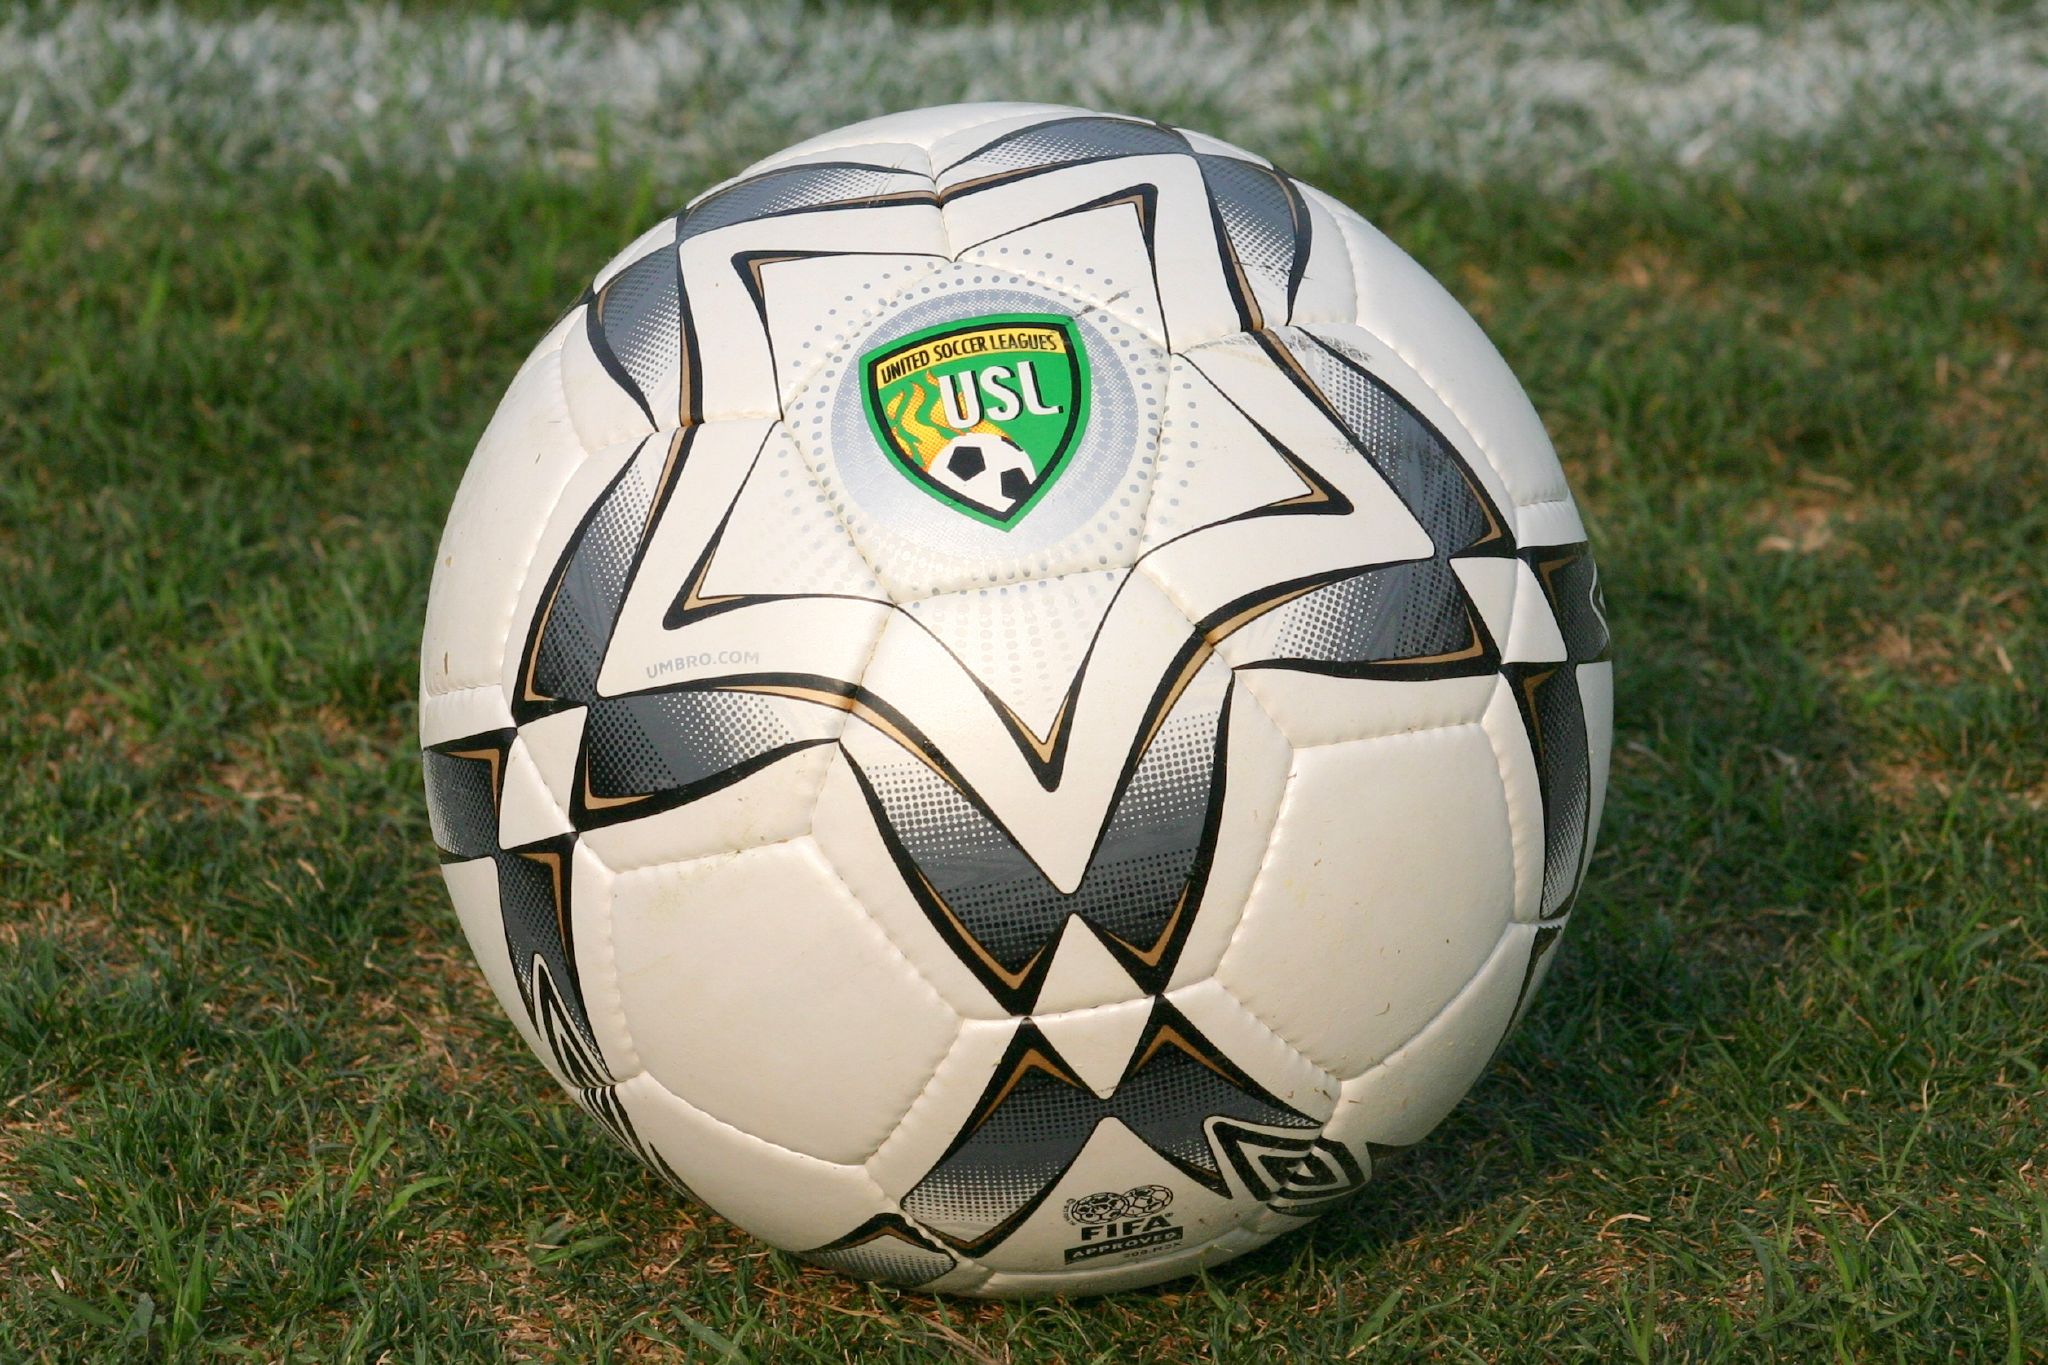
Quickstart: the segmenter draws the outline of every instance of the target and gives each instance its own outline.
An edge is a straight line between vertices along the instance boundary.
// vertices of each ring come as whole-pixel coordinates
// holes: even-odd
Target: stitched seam
[[[1207,978],[1248,1018],[1311,1068],[1329,1078],[1335,1086],[1341,1087],[1341,1079],[1276,1029],[1224,982],[1221,973],[1222,965],[1243,934],[1249,910],[1262,886],[1269,880],[1275,860],[1273,856],[1283,820],[1288,816],[1298,771],[1291,756],[1296,753],[1291,746],[1289,769],[1273,819],[1266,832],[1266,841],[1252,879],[1236,909],[1236,918]],[[1285,742],[1285,733],[1248,689],[1242,689],[1242,702],[1253,707]],[[1232,692],[1235,697],[1241,691],[1233,686]]]
[[[631,1080],[643,1081],[692,1114],[707,1121],[715,1127],[738,1136],[746,1141],[807,1162],[840,1171],[858,1171],[862,1178],[883,1202],[894,1204],[862,1167],[823,1159],[746,1131],[721,1119],[672,1091],[650,1072],[643,1070],[635,1073]],[[628,1082],[617,1082],[621,1087]]]
[[[1340,216],[1337,226],[1353,268],[1356,324],[1361,331],[1378,341],[1404,362],[1431,391],[1463,428],[1477,450],[1490,466],[1503,487],[1508,490],[1510,504],[1520,507],[1536,504],[1518,502],[1513,493],[1515,481],[1496,454],[1491,442],[1479,432],[1461,405],[1434,380],[1410,349],[1382,336],[1366,324],[1363,317],[1363,301],[1359,286],[1361,280],[1360,261],[1349,224]],[[1568,501],[1568,489],[1564,497],[1537,501]]]
[[[864,1168],[895,1133],[923,1097],[930,1091],[939,1071],[958,1045],[966,1020],[946,997],[924,974],[915,961],[897,944],[884,925],[869,912],[844,875],[813,836],[808,834],[802,837],[809,842],[812,852],[844,893],[850,906],[935,1002],[954,1017],[953,1034],[938,1057],[931,1062],[925,1081],[871,1150],[860,1160]]]
[[[1330,1076],[1341,1084],[1347,1080],[1335,1068],[1322,1062],[1292,1040],[1285,1037],[1276,1027],[1259,1015],[1255,1007],[1241,997],[1221,979],[1220,970],[1223,962],[1241,934],[1248,915],[1242,912],[1224,949],[1224,954],[1218,958],[1218,972],[1212,978],[1253,1018],[1316,1069]],[[1271,850],[1277,842],[1281,829],[1291,810],[1294,784],[1298,778],[1298,769],[1291,768],[1288,778],[1287,793],[1283,796],[1281,808],[1277,814],[1269,837],[1267,857],[1261,861],[1259,871],[1245,897],[1244,907],[1247,911],[1252,904],[1272,865]],[[1477,721],[1459,725],[1439,726],[1358,741],[1336,741],[1326,745],[1310,746],[1311,750],[1333,747],[1336,743],[1359,742],[1377,742],[1384,739],[1405,738],[1412,736],[1444,734],[1458,729],[1471,727],[1482,728]],[[1416,1036],[1412,1033],[1409,1038],[1389,1051],[1382,1060],[1393,1055]],[[1490,959],[1494,949],[1490,949],[1486,958],[1482,960],[1481,967]],[[1453,994],[1453,1000],[1466,989],[1461,987],[1459,992]],[[1509,926],[1516,923],[1510,914]],[[1310,750],[1295,750],[1297,755]],[[1497,937],[1495,949],[1499,941]]]
[[[560,507],[562,498],[570,482],[590,457],[590,451],[574,421],[560,363],[561,347],[549,354],[555,360],[556,388],[578,456],[556,485],[537,521],[532,538],[512,579],[516,586],[502,613],[502,619],[493,633],[498,642],[498,657],[494,671],[498,676],[492,681],[428,694],[432,696],[446,696],[493,687],[503,693],[503,672],[511,641],[510,629],[541,544]]]
[[[1274,1027],[1260,1016],[1220,979],[1213,976],[1205,982],[1194,983],[1180,990],[1191,991],[1204,984],[1212,984],[1242,1016],[1327,1081],[1332,1105],[1332,1116],[1341,1091],[1342,1078],[1320,1063],[1278,1032]]]
[[[633,1047],[634,1059],[650,1082],[659,1086],[680,1102],[720,1124],[770,1146],[829,1165],[865,1168],[865,1164],[899,1127],[911,1108],[930,1088],[938,1070],[957,1045],[963,1021],[957,1010],[923,975],[916,965],[889,936],[884,928],[868,913],[842,875],[809,834],[802,834],[770,844],[758,845],[744,852],[786,847],[801,855],[804,843],[808,843],[818,862],[822,863],[845,895],[853,911],[895,955],[934,1001],[955,1018],[953,1031],[944,1049],[932,1063],[923,1085],[871,1151],[854,1161],[842,1162],[817,1156],[738,1128],[670,1089],[640,1059],[637,1046]],[[614,884],[629,877],[673,870],[728,855],[708,855],[640,869],[613,877]],[[614,923],[614,915],[604,915],[609,935]],[[615,951],[613,957],[613,977],[617,978]],[[623,1026],[623,1007],[621,1002],[621,1021]]]
[[[1336,1074],[1274,1028],[1223,982],[1220,969],[1244,931],[1249,910],[1263,884],[1269,879],[1274,862],[1273,854],[1283,822],[1288,816],[1298,769],[1291,757],[1278,808],[1267,831],[1266,843],[1251,882],[1236,909],[1238,914],[1208,976],[1244,1013],[1308,1065],[1337,1081]],[[1232,703],[1251,705],[1286,743],[1285,731],[1248,689],[1231,686]],[[1198,627],[1176,598],[1141,564],[1133,569],[1162,594],[1191,630]],[[1227,712],[1222,720],[1227,743],[1229,717]],[[1289,742],[1291,756],[1300,754]]]
[[[640,1072],[645,1072],[646,1068],[631,1030],[623,1002],[623,987],[616,946],[616,920],[612,890],[617,878],[592,854],[607,879],[604,903],[591,917],[600,922],[605,956],[605,976],[611,999],[607,1003],[628,1059]],[[576,908],[575,881],[572,876],[570,884],[572,921]],[[577,851],[582,851],[582,840],[579,833],[576,847],[571,853],[572,861]],[[589,1006],[589,992],[584,991],[586,1011]]]

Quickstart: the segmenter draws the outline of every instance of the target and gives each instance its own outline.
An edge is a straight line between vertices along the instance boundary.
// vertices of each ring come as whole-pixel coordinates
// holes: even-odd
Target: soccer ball
[[[1608,766],[1612,682],[1600,592],[1582,523],[1541,423],[1482,331],[1423,270],[1354,213],[1237,147],[1155,123],[1059,107],[991,104],[921,110],[834,132],[768,159],[659,224],[608,265],[517,373],[462,482],[438,555],[423,643],[421,728],[429,812],[451,896],[487,980],[538,1057],[606,1129],[662,1177],[768,1242],[838,1271],[939,1291],[1018,1295],[1138,1286],[1244,1253],[1330,1208],[1435,1126],[1486,1066],[1539,984],[1589,858]]]
[[[970,433],[952,438],[933,462],[930,471],[937,483],[961,502],[999,519],[1010,516],[1031,492],[1035,469],[1026,452],[1006,435]]]

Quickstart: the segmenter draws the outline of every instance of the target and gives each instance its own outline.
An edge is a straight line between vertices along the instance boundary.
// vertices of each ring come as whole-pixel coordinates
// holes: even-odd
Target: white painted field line
[[[318,169],[342,178],[377,172],[435,173],[470,164],[582,177],[609,163],[681,187],[801,136],[892,109],[975,98],[1042,98],[1150,114],[1214,132],[1286,161],[1356,160],[1475,181],[1504,177],[1563,189],[1610,165],[1670,178],[1800,176],[1818,151],[1867,175],[1910,161],[1954,164],[1960,174],[2001,175],[2048,154],[2048,8],[2006,17],[1942,4],[1849,2],[1825,17],[1760,26],[1717,22],[1680,3],[1635,16],[1604,0],[1487,8],[1386,0],[1207,16],[1185,8],[1133,17],[1103,10],[1056,18],[923,22],[869,9],[811,9],[753,0],[708,0],[631,23],[592,17],[557,25],[355,8],[326,15],[217,20],[88,2],[13,10],[0,19],[0,176],[172,184],[193,176]]]

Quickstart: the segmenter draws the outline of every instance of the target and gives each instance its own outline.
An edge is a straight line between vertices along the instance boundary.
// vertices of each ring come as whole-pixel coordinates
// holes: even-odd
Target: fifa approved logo
[[[1185,1230],[1175,1226],[1167,1210],[1174,1198],[1171,1188],[1151,1183],[1123,1191],[1103,1191],[1067,1200],[1062,1211],[1067,1221],[1079,1228],[1079,1244],[1066,1249],[1063,1260],[1069,1264],[1109,1254],[1141,1250],[1179,1242]]]
[[[895,466],[926,493],[967,516],[1004,530],[1016,525],[1047,492],[1065,468],[1085,426],[1089,375],[1087,357],[1072,319],[1052,314],[1002,314],[966,319],[916,331],[867,353],[861,361],[864,406],[871,430]]]

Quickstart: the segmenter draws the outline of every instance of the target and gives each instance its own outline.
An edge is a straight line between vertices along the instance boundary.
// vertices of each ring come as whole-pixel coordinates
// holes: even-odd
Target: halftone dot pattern
[[[1065,698],[1107,609],[1123,584],[1124,572],[1112,568],[935,595],[904,604],[906,613],[962,658],[988,688],[1038,733],[1046,733]]]
[[[791,532],[790,554],[844,571],[842,530],[898,608],[918,616],[996,694],[1030,694],[1041,726],[1100,616],[1092,607],[1142,555],[1173,518],[1201,464],[1230,458],[1219,445],[1154,487],[1169,370],[1146,293],[1107,279],[1095,262],[1019,242],[985,242],[972,260],[877,264],[797,335],[771,341],[789,457],[765,454],[751,474],[807,528]],[[1220,681],[1166,714],[1097,829],[1095,855],[1074,893],[1060,893],[975,799],[930,768],[908,761],[858,769],[900,850],[992,952],[1014,964],[1053,943],[1071,914],[1132,944],[1146,944],[1188,880],[1218,786],[1223,705],[1256,705],[1213,658]],[[1003,311],[1073,315],[1095,379],[1084,454],[1012,534],[960,518],[900,478],[864,481],[856,461],[875,454],[850,373],[863,352],[925,325]],[[1304,1055],[1274,1035],[1216,1049],[1189,1025],[1194,1051],[1171,1046],[1137,1055],[1110,1095],[1034,1070],[983,1109],[901,1198],[900,1211],[969,1240],[1030,1210],[1111,1117],[1179,1169],[1161,1189],[1189,1174],[1230,1198],[1230,1179],[1206,1124],[1219,1117],[1274,1135],[1272,1151],[1294,1151],[1323,1125],[1261,1091],[1244,1067],[1295,1065]],[[556,706],[584,706],[587,771],[598,792],[686,788],[780,749],[837,738],[846,712],[815,697],[861,696],[867,667],[791,686],[808,700],[683,688],[599,699],[595,685],[643,535],[653,490],[631,461],[565,557],[530,572],[559,574],[533,676]],[[1466,597],[1449,562],[1489,534],[1486,509],[1452,449],[1376,378],[1363,347],[1270,323],[1266,341],[1284,347],[1328,403],[1332,417],[1432,536],[1434,559],[1367,569],[1276,606],[1251,629],[1270,638],[1270,661],[1346,664],[1442,654],[1467,643]],[[1041,127],[952,146],[982,173],[1157,153],[1196,157],[1231,249],[1270,302],[1309,253],[1285,179],[1250,162],[1191,148],[1181,134],[1139,121],[1051,114]],[[1572,674],[1508,664],[1531,715],[1567,751],[1539,761],[1546,812],[1545,914],[1569,905],[1590,803],[1584,712]],[[855,201],[888,195],[914,205],[924,176],[887,166],[819,164],[776,167],[707,195],[678,224],[678,241],[779,213],[860,210]],[[544,949],[567,926],[550,863],[497,851],[499,908],[509,938],[525,946],[523,981],[545,971],[542,1038],[555,1041],[565,1020],[587,1035],[573,962]],[[668,338],[680,332],[679,303],[658,269],[676,258],[667,248],[626,265],[613,280],[603,335],[622,371],[644,390],[673,375]],[[914,1234],[867,1236],[874,1222],[819,1230],[811,1259],[871,1278],[923,1284],[971,1261],[915,1244]],[[436,841],[457,855],[478,844],[489,795],[486,766],[430,751],[426,764]],[[1574,663],[1606,647],[1591,558],[1580,553],[1544,578]],[[659,1168],[663,1153],[635,1135],[631,1106],[620,1100],[602,1117],[630,1147]],[[912,974],[932,946],[891,932],[891,949]],[[1207,1244],[1237,1251],[1259,1239],[1226,1228]],[[1270,869],[1270,836],[1257,875],[1313,878],[1312,868]],[[833,160],[901,156],[849,146]],[[1190,452],[1202,438],[1192,416],[1181,425]],[[896,1217],[879,1190],[873,1218]],[[1242,1027],[1271,1031],[1245,1006]],[[602,1052],[567,1041],[585,1064]],[[828,718],[815,732],[793,717]]]
[[[1279,174],[1269,168],[1231,157],[1206,155],[1197,157],[1230,236],[1245,265],[1283,282],[1294,264],[1295,242],[1285,190]]]
[[[492,783],[496,764],[483,758],[461,756],[429,749],[422,756],[430,823],[437,846],[448,856],[460,858],[488,857],[497,851],[498,818],[496,809],[497,793]]]
[[[1013,971],[1022,969],[1052,943],[1069,917],[1078,916],[1132,944],[1149,945],[1161,934],[1189,887],[1215,791],[1215,751],[1220,712],[1183,707],[1161,728],[1114,807],[1078,887],[1064,894],[987,816],[938,775],[916,764],[890,765],[870,775],[886,819],[938,896],[982,946]]]
[[[1365,369],[1335,357],[1305,333],[1294,333],[1289,349],[1330,400],[1355,442],[1431,535],[1439,555],[1455,553],[1478,541],[1488,529],[1484,514],[1452,455],[1441,448],[1440,442]]]
[[[603,700],[591,706],[589,723],[594,739],[590,752],[604,755],[604,764],[592,763],[593,785],[610,794],[653,792],[695,783],[759,754],[790,744],[797,737],[774,704],[762,697],[742,693],[681,691]]]
[[[573,702],[595,697],[597,681],[652,496],[636,465],[629,463],[592,515],[548,607],[547,630],[535,660],[534,679],[543,694]]]
[[[1374,569],[1313,591],[1275,611],[1280,620],[1271,652],[1278,658],[1323,661],[1350,660],[1401,660],[1446,653],[1464,646],[1468,637],[1465,597],[1451,568],[1435,560]]]
[[[609,345],[646,399],[675,374],[679,364],[680,306],[674,248],[665,246],[627,267],[606,288],[603,298],[603,323]]]
[[[819,205],[865,198],[885,193],[904,179],[900,172],[857,163],[850,157],[846,163],[796,166],[765,172],[708,194],[691,205],[679,232],[685,238],[765,217]]]
[[[1038,167],[1117,157],[1188,153],[1187,139],[1172,129],[1122,118],[1083,116],[1054,120],[1015,131],[974,152],[951,170],[956,174],[980,169]]]
[[[917,1285],[951,1269],[954,1259],[944,1253],[912,1246],[896,1238],[877,1238],[858,1246],[803,1253],[808,1261],[861,1278],[902,1285]]]
[[[1128,567],[1139,552],[1162,407],[1167,358],[1140,328],[1147,306],[1131,301],[1129,314],[1095,300],[1103,285],[1090,265],[1065,266],[1050,253],[1019,244],[995,244],[986,259],[946,264],[907,282],[886,311],[838,344],[835,357],[786,398],[788,428],[827,492],[830,504],[899,603],[938,593],[1086,571]],[[1031,511],[1005,529],[986,526],[940,504],[895,469],[870,429],[860,390],[859,358],[878,347],[929,325],[1004,313],[1053,313],[1071,318],[1089,359],[1090,379],[1085,424],[1058,477]]]

